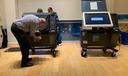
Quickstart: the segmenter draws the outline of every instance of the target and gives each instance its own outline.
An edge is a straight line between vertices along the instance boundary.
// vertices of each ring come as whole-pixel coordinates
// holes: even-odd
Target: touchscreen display
[[[111,24],[110,19],[108,13],[85,13],[85,19],[84,19],[86,23],[85,24],[89,25],[87,24],[92,25],[90,24],[94,25],[97,24],[95,25],[100,24]]]

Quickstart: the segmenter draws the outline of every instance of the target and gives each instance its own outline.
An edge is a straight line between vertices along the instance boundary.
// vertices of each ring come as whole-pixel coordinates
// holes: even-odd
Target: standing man
[[[58,45],[62,43],[61,30],[61,24],[60,26],[58,22],[59,20],[58,16],[56,12],[54,12],[52,7],[49,7],[48,9],[48,13],[52,14],[51,15],[51,20],[52,18],[51,23],[51,25],[55,26],[53,25],[56,24],[57,24],[57,31],[58,29],[57,34],[57,43]]]
[[[13,23],[11,27],[11,30],[13,34],[17,40],[19,44],[22,56],[21,63],[21,67],[33,66],[31,65],[34,65],[30,62],[32,59],[33,58],[29,58],[29,47],[30,49],[29,43],[26,37],[27,34],[28,36],[28,34],[32,36],[37,40],[38,40],[42,37],[40,35],[40,37],[35,35],[36,31],[39,27],[44,25],[45,23],[45,19],[39,19],[37,16],[33,15],[25,15],[25,16],[19,19],[18,19],[14,22]]]

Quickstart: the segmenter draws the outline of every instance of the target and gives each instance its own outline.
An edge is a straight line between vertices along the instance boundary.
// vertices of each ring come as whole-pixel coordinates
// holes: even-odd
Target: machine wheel
[[[106,48],[104,48],[102,49],[104,53],[106,52]]]
[[[114,52],[112,52],[111,56],[114,57],[116,56],[116,53]]]
[[[82,57],[87,57],[87,55],[85,51],[82,51],[81,54]]]
[[[118,50],[116,49],[112,50],[115,52],[118,52]]]
[[[51,54],[52,52],[53,57],[56,57],[56,53],[55,49],[51,49]]]
[[[30,49],[32,50],[32,54],[36,54],[36,53],[35,49]]]
[[[87,50],[82,50],[81,55],[83,57],[87,57]]]

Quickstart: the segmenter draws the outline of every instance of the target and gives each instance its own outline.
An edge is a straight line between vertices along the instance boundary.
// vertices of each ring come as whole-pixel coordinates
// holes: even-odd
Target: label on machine
[[[90,2],[90,9],[93,10],[98,10],[98,7],[97,2]]]

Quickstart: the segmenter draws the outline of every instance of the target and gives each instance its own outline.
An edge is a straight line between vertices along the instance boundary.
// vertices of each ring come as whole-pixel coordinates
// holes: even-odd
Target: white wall
[[[3,25],[4,29],[6,26],[5,22],[6,24],[5,19],[5,15],[4,4],[4,0],[0,0],[0,25]]]
[[[112,13],[114,12],[114,0],[106,0],[107,6],[108,11]]]
[[[114,11],[120,14],[128,14],[128,0],[114,0]]]
[[[120,14],[128,14],[128,0],[106,0],[108,6],[108,10],[112,12],[114,12]]]
[[[17,11],[18,13],[18,17],[19,17],[21,16],[23,12],[36,12],[37,8],[41,8],[45,11],[43,12],[47,12],[47,8],[50,6],[54,8],[54,9],[58,14],[60,19],[63,20],[77,20],[82,19],[81,4],[81,0],[69,0],[71,1],[67,0],[17,0],[17,5],[18,3],[17,7],[18,7]],[[113,1],[115,0],[106,0],[107,4],[108,11],[113,12],[114,12],[114,3]]]
[[[45,11],[43,12],[47,12],[47,8],[50,6],[53,7],[54,10],[58,13],[59,17],[61,20],[66,20],[64,19],[69,20],[77,20],[82,18],[81,5],[81,0],[69,0],[71,1],[67,0],[18,0],[18,9],[19,15],[17,16],[21,16],[23,12],[36,12],[37,8],[41,8]]]
[[[8,41],[11,42],[15,42],[16,41],[14,37],[11,32],[11,26],[12,22],[16,19],[16,11],[15,7],[16,9],[16,4],[15,0],[4,0],[5,14],[6,23],[7,27],[8,35]]]

